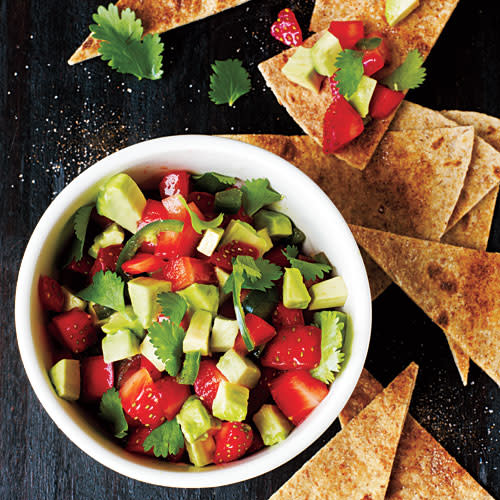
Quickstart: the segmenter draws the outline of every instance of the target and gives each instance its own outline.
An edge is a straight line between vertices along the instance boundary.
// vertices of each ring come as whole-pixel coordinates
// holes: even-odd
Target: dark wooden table
[[[27,380],[17,349],[14,325],[14,292],[19,263],[32,230],[51,200],[77,174],[111,152],[149,138],[184,133],[302,133],[265,86],[256,65],[283,48],[269,36],[269,27],[279,10],[289,5],[296,10],[302,26],[308,26],[313,0],[255,0],[236,9],[163,35],[165,76],[159,82],[142,81],[112,72],[98,59],[70,68],[65,62],[88,32],[88,24],[99,3],[49,0],[0,0],[0,304],[0,499],[49,499],[154,498],[176,499],[265,499],[277,488],[339,429],[336,422],[316,443],[291,462],[266,475],[243,483],[218,489],[186,490],[159,488],[128,479],[103,467],[75,447],[55,426],[37,400]],[[473,365],[468,387],[462,387],[443,333],[394,285],[375,302],[373,335],[367,366],[385,385],[413,359],[421,368],[411,408],[412,413],[479,482],[495,496],[500,497],[500,396],[498,387]],[[433,108],[478,110],[500,117],[500,3],[492,1],[462,0],[427,61],[428,77],[424,87],[410,93],[410,99]],[[241,58],[251,74],[254,90],[233,108],[212,105],[207,96],[210,65],[215,59]],[[500,252],[500,214],[497,210],[489,248]]]

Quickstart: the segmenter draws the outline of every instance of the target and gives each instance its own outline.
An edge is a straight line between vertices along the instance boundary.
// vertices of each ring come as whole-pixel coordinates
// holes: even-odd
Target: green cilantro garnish
[[[124,296],[124,282],[116,273],[109,271],[100,271],[94,275],[92,283],[86,288],[77,294],[77,296],[87,301],[94,302],[98,304],[112,309],[116,311],[124,311],[125,307]]]
[[[187,309],[187,303],[183,297],[173,292],[164,292],[157,295],[157,303],[161,305],[162,314],[168,317],[173,324],[179,325],[182,320],[183,319]]]
[[[195,351],[186,353],[182,369],[180,373],[177,377],[177,382],[180,384],[189,385],[193,385],[197,377],[200,365],[201,355],[201,351]]]
[[[109,66],[121,73],[131,74],[140,79],[144,78],[156,80],[163,76],[162,64],[162,54],[164,46],[161,42],[158,34],[149,34],[143,37],[143,28],[141,20],[136,18],[135,12],[128,8],[123,10],[120,14],[116,5],[109,4],[108,8],[99,6],[96,14],[92,15],[95,23],[89,27],[93,37],[101,41],[98,51],[104,61],[108,61]]]
[[[363,38],[359,40],[356,44],[356,48],[359,50],[372,50],[376,48],[381,44],[382,40],[381,38],[377,37],[374,37],[370,38]]]
[[[152,431],[144,440],[143,447],[146,452],[153,448],[154,455],[157,457],[162,457],[166,458],[169,455],[176,455],[184,445],[184,440],[182,432],[176,419],[172,419],[171,421],[167,421]]]
[[[110,388],[102,395],[99,407],[99,415],[105,420],[112,424],[115,437],[122,438],[127,435],[128,425],[124,415],[120,397],[118,391],[114,388]]]
[[[192,226],[195,231],[200,234],[207,229],[213,229],[219,227],[222,223],[224,218],[224,214],[220,213],[216,218],[210,221],[205,221],[201,220],[199,216],[191,209],[182,195],[178,195],[181,202],[188,212],[190,216]]]
[[[243,272],[237,268],[236,271],[233,266],[232,281],[231,280],[232,286],[233,299],[235,314],[239,329],[245,344],[248,350],[249,351],[253,350],[255,346],[247,328],[245,320],[245,315],[241,301],[241,296],[242,286],[245,281],[245,278]]]
[[[156,356],[165,364],[165,369],[169,375],[174,376],[178,374],[181,364],[182,346],[185,335],[184,329],[168,320],[159,323],[155,321],[148,330],[150,340],[154,347]]]
[[[323,263],[311,263],[297,258],[298,252],[297,247],[288,245],[282,252],[290,263],[291,267],[299,270],[303,276],[305,280],[313,280],[317,278],[323,279],[324,275],[332,270],[331,266]]]
[[[71,220],[73,226],[75,237],[76,237],[72,243],[70,255],[68,260],[68,264],[75,260],[76,263],[81,260],[83,256],[83,251],[88,224],[93,205],[88,205],[82,207],[76,211]]]
[[[234,185],[238,179],[228,176],[214,172],[209,172],[199,175],[193,175],[192,178],[194,181],[194,191],[206,191],[210,193],[214,194],[225,189],[230,186]]]
[[[243,203],[246,213],[251,216],[255,214],[259,210],[265,206],[278,201],[283,197],[280,194],[270,187],[269,179],[263,178],[257,179],[247,180],[240,189],[243,191]]]
[[[333,382],[336,373],[340,371],[340,366],[344,359],[344,353],[341,351],[343,343],[343,338],[347,322],[347,315],[338,311],[323,311],[314,315],[314,321],[321,329],[321,360],[319,365],[315,368],[311,370],[311,375],[316,378],[327,384]]]
[[[338,69],[335,75],[335,79],[337,83],[337,88],[340,93],[348,99],[356,92],[361,81],[364,71],[362,61],[363,53],[349,49],[344,49],[338,55],[335,64]]]
[[[384,79],[383,83],[390,88],[397,91],[401,91],[413,89],[419,87],[423,82],[426,76],[426,69],[422,67],[424,60],[418,49],[415,49],[410,51],[402,65],[395,69],[394,72]]]
[[[237,99],[247,93],[251,90],[251,83],[248,72],[243,66],[241,61],[237,59],[230,59],[223,61],[216,61],[211,65],[213,72],[210,78],[210,87],[209,96],[213,103],[218,105],[223,104],[229,104],[231,107]]]

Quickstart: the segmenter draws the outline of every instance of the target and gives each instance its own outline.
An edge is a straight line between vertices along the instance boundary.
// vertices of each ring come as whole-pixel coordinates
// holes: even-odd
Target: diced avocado
[[[395,25],[406,17],[415,9],[419,6],[419,0],[386,0],[385,7],[385,14],[387,22],[391,26]]]
[[[221,316],[217,316],[214,321],[210,343],[210,348],[212,352],[225,352],[232,348],[239,330],[237,320],[228,319]]]
[[[207,465],[213,462],[216,446],[214,438],[212,436],[208,436],[204,439],[199,439],[192,443],[186,441],[186,449],[188,453],[191,463],[198,467],[202,467]]]
[[[260,379],[261,373],[258,367],[253,362],[237,353],[234,349],[230,349],[220,358],[217,364],[217,367],[221,372],[231,383],[241,385],[251,389],[255,387]]]
[[[316,42],[311,51],[311,55],[314,67],[314,68],[318,74],[329,77],[333,75],[337,68],[336,68],[335,64],[337,57],[342,50],[342,47],[337,37],[328,31],[326,31]]]
[[[98,213],[110,219],[134,234],[137,230],[137,222],[141,219],[143,211],[146,205],[146,200],[141,190],[132,178],[128,174],[120,173],[109,179],[101,188],[97,197],[96,208]]]
[[[242,421],[246,418],[249,394],[249,388],[226,381],[221,381],[218,388],[216,396],[213,402],[212,412],[215,417],[228,421]]]
[[[289,434],[292,429],[292,425],[275,405],[269,404],[264,404],[260,409],[253,417],[253,421],[257,427],[261,435],[263,441],[266,446],[271,446],[285,439]]]
[[[266,242],[266,246],[267,247],[263,248],[263,253],[266,253],[273,248],[273,243],[269,234],[269,232],[267,228],[263,228],[257,231],[257,235],[258,235],[263,238]]]
[[[220,211],[225,213],[234,214],[238,212],[241,207],[243,195],[243,192],[238,188],[231,188],[215,193],[215,207]]]
[[[194,311],[201,310],[208,311],[215,315],[217,312],[219,305],[219,289],[214,285],[210,285],[195,283],[177,292],[180,295],[185,299],[188,304],[190,311]]]
[[[301,272],[295,268],[285,268],[283,284],[283,303],[286,308],[293,309],[306,309],[312,299],[304,283]]]
[[[374,91],[377,84],[376,80],[365,75],[363,75],[356,91],[350,98],[349,101],[363,118],[367,117],[369,110],[369,105]]]
[[[65,287],[61,287],[62,290],[65,297],[64,311],[69,311],[75,308],[79,309],[83,311],[87,308],[87,302],[74,295]]]
[[[93,302],[88,302],[88,312],[91,316],[94,324],[99,326],[105,323],[107,320],[115,311],[112,309]]]
[[[165,370],[165,365],[161,359],[157,356],[155,352],[155,348],[151,342],[149,335],[146,335],[144,339],[139,348],[141,354],[151,362],[155,367],[155,368],[161,372]]]
[[[115,333],[117,331],[125,328],[130,330],[141,340],[144,338],[145,332],[143,327],[133,310],[131,305],[126,306],[124,311],[113,313],[110,317],[105,320],[105,322],[101,327],[104,333],[109,334]]]
[[[315,284],[310,288],[312,300],[309,306],[309,310],[327,309],[325,308],[341,307],[345,304],[348,294],[347,288],[341,275]]]
[[[261,209],[255,216],[254,222],[257,229],[261,229],[266,228],[270,237],[273,238],[285,238],[292,235],[292,224],[290,219],[285,215],[281,213],[269,210]]]
[[[127,329],[123,329],[115,332],[115,333],[106,335],[102,341],[102,350],[105,363],[110,363],[134,356],[139,353],[139,340],[134,334],[134,333]]]
[[[186,441],[191,444],[204,435],[211,427],[211,419],[209,414],[198,397],[194,396],[190,396],[184,403],[180,411],[176,417]]]
[[[78,360],[70,359],[62,359],[53,366],[49,371],[49,376],[58,396],[69,401],[74,401],[79,399],[80,393],[80,363]]]
[[[224,228],[215,228],[213,229],[209,228],[204,232],[203,236],[198,245],[197,249],[200,253],[209,257],[211,256],[217,247],[221,239],[224,232]]]
[[[232,241],[239,241],[254,246],[259,252],[259,256],[262,256],[268,244],[264,238],[257,234],[257,231],[249,224],[237,219],[235,220],[231,220],[225,231],[221,242],[221,246]]]
[[[225,293],[223,289],[223,288],[229,277],[229,273],[228,273],[220,268],[219,267],[215,267],[215,273],[218,281],[219,287],[219,303],[222,304],[229,297],[230,293]]]
[[[93,258],[97,258],[98,253],[100,249],[109,246],[114,245],[118,245],[123,243],[125,235],[123,230],[115,223],[114,223],[109,226],[101,233],[94,238],[93,245],[89,248],[88,252]]]
[[[296,51],[288,60],[281,70],[288,80],[314,92],[318,94],[324,77],[315,71],[311,51],[312,53],[312,49],[299,46]]]
[[[149,328],[156,316],[160,311],[160,306],[157,302],[157,294],[164,292],[169,292],[171,289],[171,284],[167,281],[154,279],[149,277],[138,277],[128,282],[128,290],[132,305],[133,310],[142,326],[145,329]]]
[[[197,351],[201,351],[201,355],[205,356],[209,354],[209,340],[212,324],[212,315],[210,312],[202,310],[196,310],[192,317],[185,337],[183,341],[183,352],[185,353]]]

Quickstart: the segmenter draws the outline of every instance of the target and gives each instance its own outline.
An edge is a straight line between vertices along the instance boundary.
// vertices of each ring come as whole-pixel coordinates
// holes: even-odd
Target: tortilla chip
[[[463,189],[458,202],[448,224],[448,228],[452,227],[494,188],[500,184],[500,153],[493,147],[481,138],[476,136],[470,167],[465,180]],[[440,127],[457,127],[456,123],[438,112],[404,100],[390,127],[390,130],[416,130]]]
[[[484,500],[493,499],[447,452],[412,416],[408,414],[403,430],[394,462],[390,481],[385,500],[411,500],[419,498]],[[379,393],[383,391],[383,386],[366,370],[364,369],[352,396],[338,418],[342,426],[346,426],[348,422],[364,409]]]
[[[130,7],[141,20],[144,28],[144,35],[164,32],[172,29],[204,18],[244,3],[249,0],[126,0],[119,0],[116,4],[120,11]],[[94,57],[98,56],[99,42],[90,35],[68,60],[68,64],[72,65]]]
[[[350,226],[358,242],[409,297],[438,325],[500,386],[500,254],[465,248],[393,234],[357,226]]]
[[[370,404],[326,445],[271,497],[270,500],[331,499],[360,499],[383,500],[387,488],[396,451],[408,410],[418,369],[416,364],[412,363]]]

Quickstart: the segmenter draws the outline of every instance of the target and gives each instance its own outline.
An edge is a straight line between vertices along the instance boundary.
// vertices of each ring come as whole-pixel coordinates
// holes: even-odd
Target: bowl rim
[[[287,161],[272,153],[255,146],[227,138],[193,134],[162,137],[141,142],[112,153],[94,164],[72,180],[47,207],[35,228],[27,245],[19,270],[15,301],[15,318],[18,346],[23,364],[30,383],[41,404],[56,425],[76,446],[99,463],[127,477],[151,484],[162,486],[188,488],[218,487],[250,479],[266,473],[288,462],[312,444],[330,427],[353,392],[364,366],[371,335],[372,305],[367,275],[359,250],[346,222],[334,204],[312,179]],[[187,470],[169,470],[149,462],[142,463],[121,457],[103,444],[91,428],[87,433],[69,416],[63,407],[65,402],[55,395],[45,369],[39,362],[32,338],[31,319],[31,308],[33,284],[36,278],[36,265],[47,235],[61,216],[80,195],[107,177],[130,168],[130,163],[137,159],[137,164],[144,163],[144,157],[194,149],[199,152],[209,149],[216,154],[250,155],[261,162],[268,162],[271,169],[283,169],[286,174],[295,177],[303,189],[312,189],[320,204],[330,207],[329,217],[335,218],[344,228],[344,235],[352,253],[352,258],[357,259],[361,274],[357,296],[364,314],[360,319],[356,331],[356,347],[352,351],[348,364],[351,376],[345,383],[343,394],[323,400],[322,408],[315,411],[293,432],[292,437],[274,446],[229,464],[201,469],[192,467]],[[165,462],[153,459],[161,465]]]

